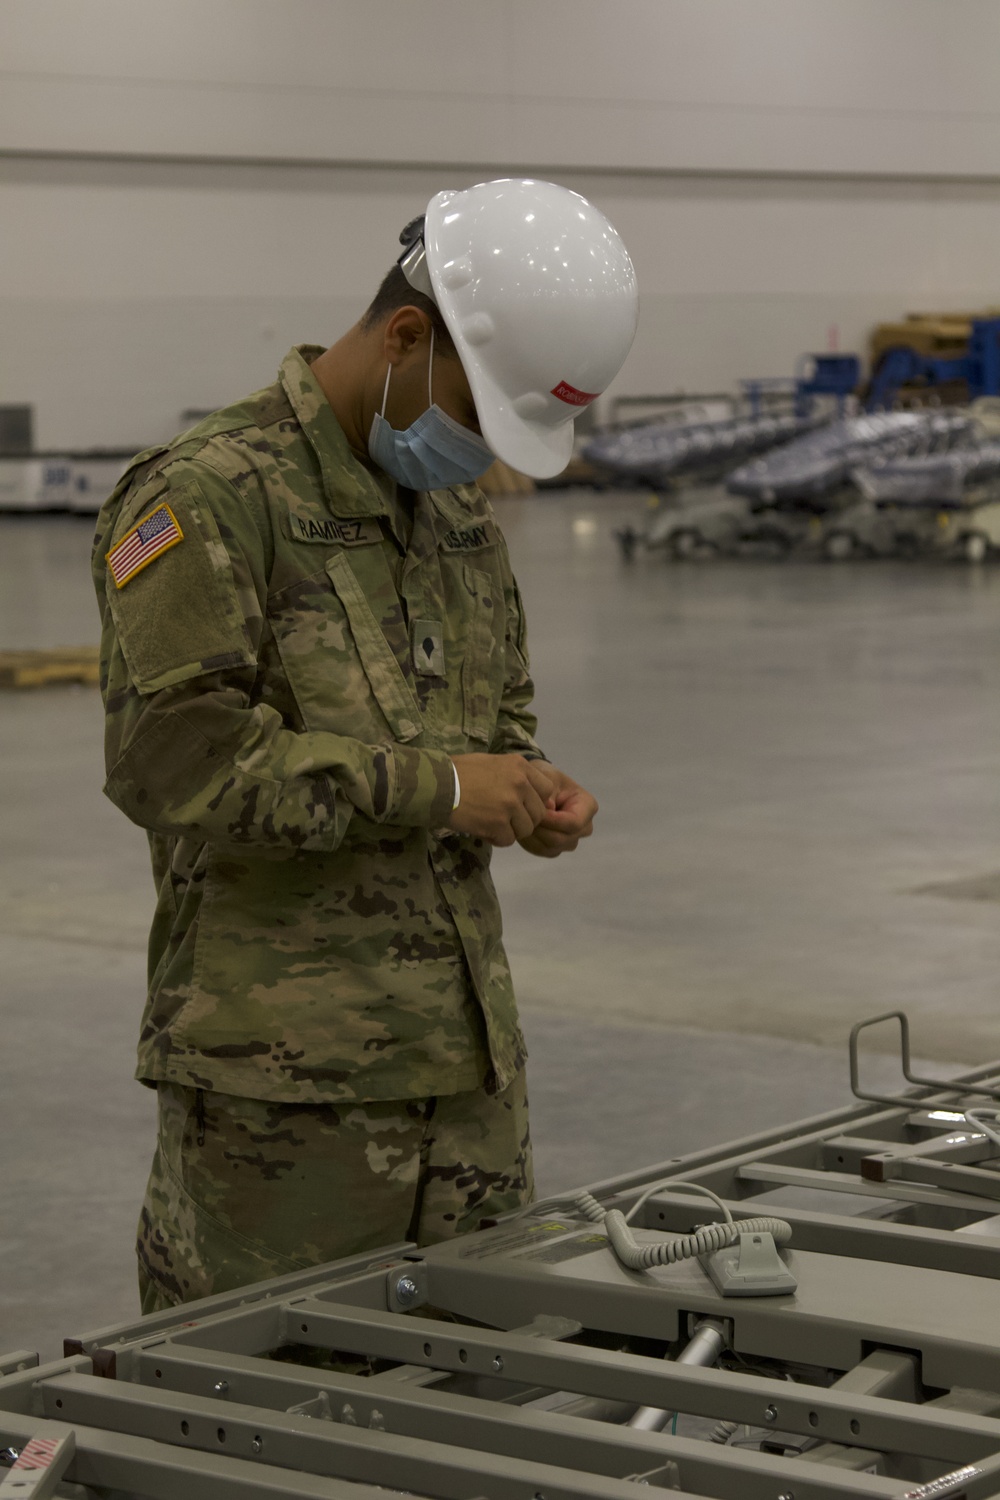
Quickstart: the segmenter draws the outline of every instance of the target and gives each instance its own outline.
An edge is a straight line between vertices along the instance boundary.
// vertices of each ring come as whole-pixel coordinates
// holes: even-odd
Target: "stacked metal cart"
[[[945,1082],[913,1073],[905,1030],[903,1064],[913,1087],[897,1096],[867,1094],[859,1079],[857,1027],[852,1066],[858,1101],[836,1112],[644,1169],[506,1218],[476,1234],[423,1250],[405,1243],[66,1342],[66,1358],[39,1368],[30,1353],[10,1355],[0,1366],[0,1443],[12,1468],[0,1471],[0,1496],[54,1493],[225,1500],[255,1496],[374,1500],[379,1491],[465,1500],[631,1500],[640,1485],[719,1500],[840,1500],[897,1496],[1000,1497],[1000,1062]]]
[[[660,422],[594,439],[586,451],[591,462],[627,483],[648,487],[656,499],[643,529],[624,529],[618,536],[627,557],[640,546],[675,557],[712,557],[763,549],[777,555],[799,554],[839,560],[849,557],[953,557],[979,562],[1000,553],[1000,421],[997,398],[984,398],[969,407],[851,415],[750,417],[682,424]]]

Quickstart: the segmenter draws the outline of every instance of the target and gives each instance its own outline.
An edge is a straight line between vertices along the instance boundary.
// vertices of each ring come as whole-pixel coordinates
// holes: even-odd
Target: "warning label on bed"
[[[571,1234],[576,1226],[559,1221],[552,1220],[514,1229],[505,1233],[489,1233],[470,1237],[456,1252],[458,1257],[464,1259],[479,1259],[509,1254],[551,1243],[551,1237]]]
[[[589,1233],[551,1243],[535,1244],[523,1251],[518,1252],[518,1259],[549,1263],[557,1263],[588,1255],[608,1244],[607,1237],[601,1234]]]

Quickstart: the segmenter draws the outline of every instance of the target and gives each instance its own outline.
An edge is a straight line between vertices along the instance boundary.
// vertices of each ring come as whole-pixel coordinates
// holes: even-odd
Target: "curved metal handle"
[[[909,1024],[907,1016],[901,1011],[890,1011],[859,1022],[852,1027],[849,1037],[850,1090],[859,1100],[896,1106],[911,1106],[914,1101],[906,1096],[890,1095],[863,1090],[860,1083],[859,1048],[859,1038],[862,1031],[886,1021],[897,1019],[900,1026],[900,1050],[903,1061],[908,1065],[909,1059]]]
[[[950,1080],[918,1075],[913,1072],[911,1060],[909,1019],[902,1010],[893,1010],[859,1022],[852,1027],[849,1040],[850,1085],[853,1094],[860,1100],[897,1106],[911,1107],[917,1102],[912,1095],[889,1095],[863,1090],[860,1085],[859,1050],[859,1038],[862,1031],[887,1021],[898,1020],[900,1032],[900,1063],[902,1073],[906,1081],[919,1087],[955,1094],[977,1094],[993,1099],[1000,1099],[1000,1088],[970,1084],[961,1080]]]

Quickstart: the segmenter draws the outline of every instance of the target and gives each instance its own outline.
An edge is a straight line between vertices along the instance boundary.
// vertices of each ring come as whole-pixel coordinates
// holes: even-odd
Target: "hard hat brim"
[[[533,479],[551,479],[564,471],[572,456],[574,441],[574,423],[571,419],[555,428],[532,423],[513,411],[510,399],[482,367],[475,350],[462,339],[461,333],[453,329],[452,335],[473,396],[483,437],[496,456],[511,467]]]

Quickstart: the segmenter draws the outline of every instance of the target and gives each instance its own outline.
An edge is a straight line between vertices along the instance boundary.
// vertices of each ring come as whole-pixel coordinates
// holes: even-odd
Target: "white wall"
[[[219,405],[269,380],[291,341],[328,341],[358,316],[396,252],[397,232],[434,191],[499,173],[547,170],[597,202],[617,224],[637,263],[642,299],[640,331],[617,392],[718,389],[743,376],[788,374],[802,351],[825,347],[833,325],[844,348],[861,347],[870,323],[920,307],[1000,304],[1000,7],[990,0],[456,0],[7,0],[0,8],[0,306],[0,401],[34,401],[41,446],[147,443],[175,431],[182,408]]]

